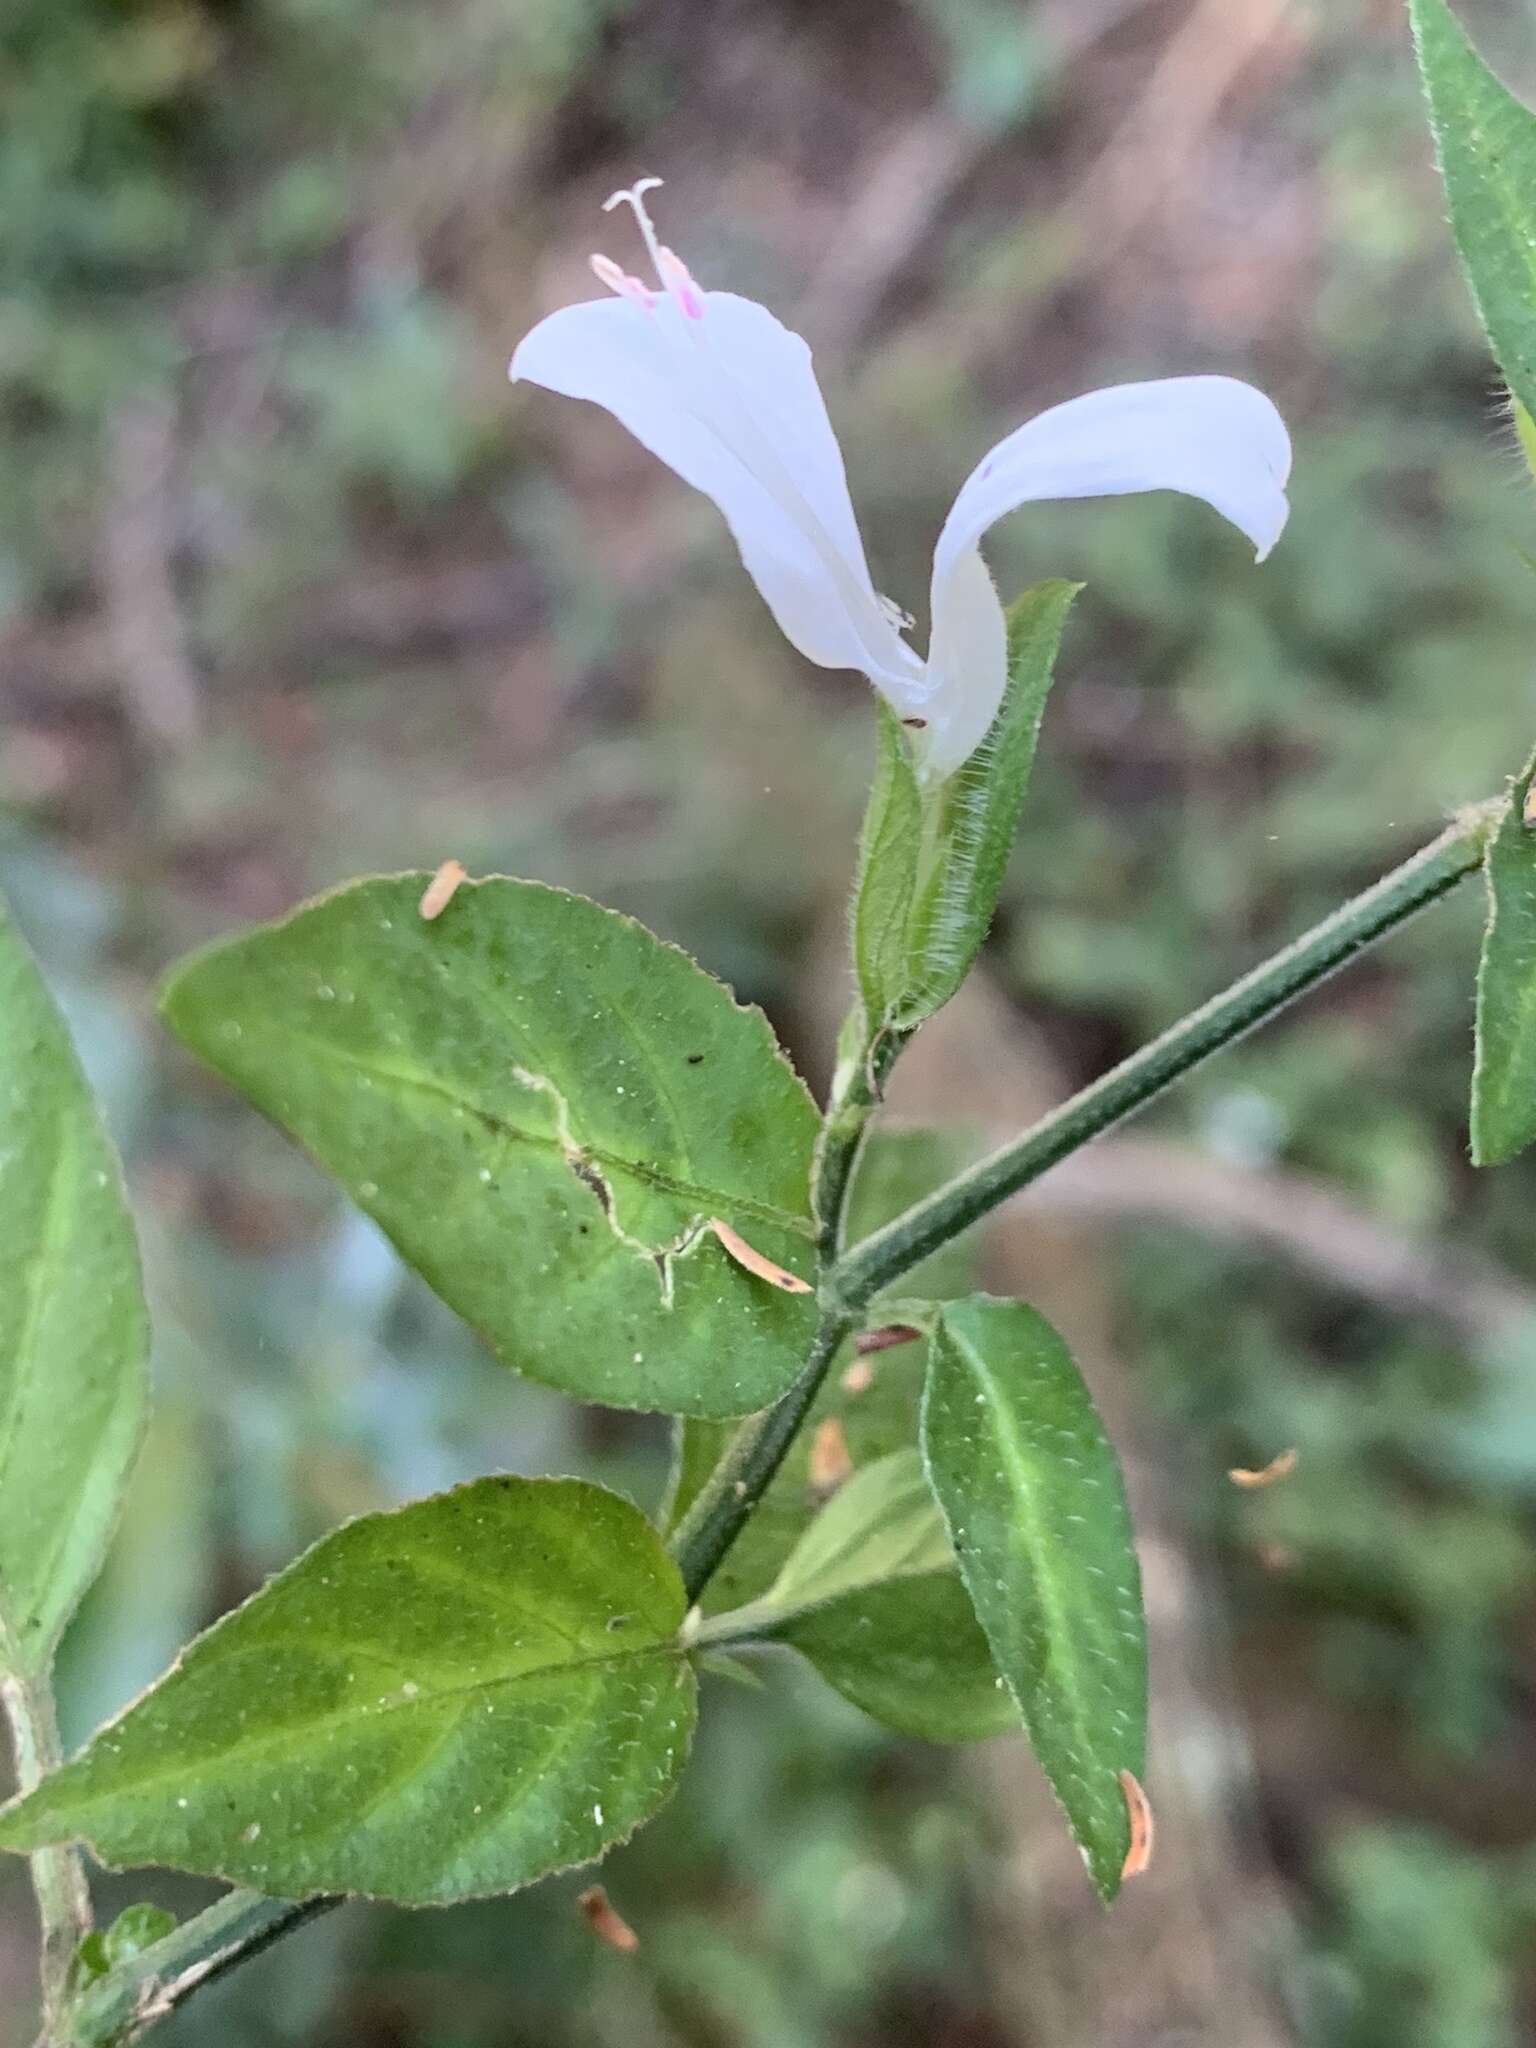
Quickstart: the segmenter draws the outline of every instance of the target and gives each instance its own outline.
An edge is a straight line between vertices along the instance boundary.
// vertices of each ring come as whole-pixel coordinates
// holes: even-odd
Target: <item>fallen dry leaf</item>
[[[583,1891],[578,1897],[577,1904],[595,1935],[607,1945],[624,1954],[633,1954],[640,1946],[638,1935],[612,1905],[603,1886],[595,1885]]]
[[[466,870],[460,862],[450,858],[440,865],[423,893],[419,907],[421,917],[428,922],[437,918],[448,905],[459,886],[466,878]]]
[[[804,1295],[813,1292],[811,1286],[797,1275],[778,1265],[756,1250],[729,1225],[718,1218],[709,1218],[708,1224],[730,1257],[755,1276],[788,1293]]]
[[[1154,1824],[1151,1806],[1146,1794],[1136,1777],[1128,1770],[1122,1769],[1116,1774],[1126,1802],[1130,1824],[1130,1843],[1122,1868],[1122,1882],[1146,1872],[1151,1861],[1154,1845]]]
[[[1289,1475],[1294,1469],[1298,1460],[1298,1451],[1294,1446],[1281,1452],[1264,1467],[1257,1469],[1237,1467],[1230,1468],[1227,1475],[1231,1482],[1241,1488],[1252,1489],[1269,1485]]]

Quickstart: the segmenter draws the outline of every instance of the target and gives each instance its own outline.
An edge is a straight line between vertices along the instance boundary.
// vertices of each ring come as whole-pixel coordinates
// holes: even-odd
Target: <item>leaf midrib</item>
[[[395,1085],[438,1097],[475,1118],[503,1142],[525,1145],[563,1159],[563,1148],[556,1136],[524,1130],[430,1074],[402,1070],[377,1057],[368,1057],[337,1042],[286,1026],[257,1026],[246,1025],[245,1036],[300,1043],[325,1058]],[[607,1171],[624,1174],[653,1191],[693,1204],[704,1213],[736,1213],[784,1228],[810,1241],[815,1235],[810,1219],[749,1196],[680,1180],[642,1162],[628,1159],[601,1146],[582,1140],[582,1154]]]
[[[438,1688],[421,1687],[415,1694],[377,1700],[366,1706],[348,1703],[295,1725],[266,1727],[241,1736],[206,1757],[173,1759],[158,1768],[135,1770],[128,1783],[84,1790],[66,1800],[66,1810],[84,1812],[128,1796],[138,1796],[168,1782],[184,1784],[264,1755],[268,1750],[296,1745],[363,1721],[375,1721],[401,1711],[424,1715],[456,1702],[469,1702],[534,1681],[566,1677],[590,1678],[626,1665],[651,1661],[663,1665],[685,1665],[688,1652],[676,1641],[666,1639],[607,1654],[526,1667],[514,1673]],[[48,1787],[92,1761],[89,1751],[39,1788],[38,1801],[46,1813]],[[290,1646],[281,1639],[251,1644],[233,1654],[260,1654]],[[318,1662],[328,1661],[311,1640],[298,1645]],[[112,1733],[115,1723],[109,1723],[92,1740],[92,1750]],[[452,1720],[456,1727],[464,1712],[461,1707]],[[0,1839],[7,1832],[0,1823]]]

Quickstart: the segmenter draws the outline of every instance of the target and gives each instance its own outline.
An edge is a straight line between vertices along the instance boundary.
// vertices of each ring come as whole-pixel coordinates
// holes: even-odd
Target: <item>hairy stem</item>
[[[678,1565],[690,1603],[695,1602],[726,1555],[773,1478],[809,1412],[839,1346],[852,1324],[842,1315],[826,1315],[819,1324],[808,1360],[797,1380],[773,1407],[745,1419],[672,1537],[670,1549]]]
[[[826,1296],[849,1317],[911,1268],[1063,1159],[1153,1099],[1176,1080],[1259,1025],[1480,867],[1488,840],[1506,806],[1499,800],[1475,807],[1417,854],[1035,1124],[883,1227],[845,1256],[830,1277]]]
[[[79,1943],[92,1929],[92,1910],[83,1864],[77,1851],[69,1847],[51,1847],[33,1852],[28,1861],[38,1907],[42,1938],[40,1971],[44,2022],[43,2042],[48,2048],[65,2038],[60,2031],[66,2011],[71,1963]],[[46,1676],[24,1677],[18,1670],[0,1678],[0,1696],[12,1733],[17,1790],[25,1794],[62,1760],[51,1686]]]
[[[880,1076],[868,1057],[842,1063],[817,1156],[816,1189],[824,1259],[834,1260],[822,1283],[823,1316],[804,1372],[775,1406],[744,1422],[672,1539],[690,1601],[696,1599],[752,1514],[809,1412],[839,1345],[875,1295],[1055,1164],[1148,1102],[1193,1067],[1247,1033],[1480,867],[1486,846],[1505,807],[1501,798],[1473,808],[1424,849],[1022,1134],[924,1199],[843,1256],[837,1256],[849,1185],[868,1118],[878,1101]]]
[[[834,1312],[821,1318],[803,1372],[776,1405],[744,1420],[672,1537],[671,1545],[690,1603],[696,1600],[724,1558],[777,1471],[806,1418],[850,1324],[848,1318]],[[818,1228],[818,1261],[823,1275],[832,1270],[841,1252],[848,1199],[864,1135],[902,1041],[890,1033],[872,1040],[860,1009],[854,1011],[840,1037],[838,1063],[812,1166],[812,1205]]]
[[[272,1898],[249,1890],[235,1890],[94,1984],[78,2000],[69,2015],[68,2030],[59,2037],[65,2048],[126,2048],[200,1989],[251,1958],[300,1925],[341,1902],[327,1896],[299,1902]]]

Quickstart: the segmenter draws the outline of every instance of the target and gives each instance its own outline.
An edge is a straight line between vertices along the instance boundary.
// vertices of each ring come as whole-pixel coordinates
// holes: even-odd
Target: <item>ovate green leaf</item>
[[[931,1351],[923,1417],[924,1456],[967,1588],[997,1664],[1017,1700],[1032,1745],[1066,1813],[1099,1891],[1106,1900],[1117,1891],[1130,1833],[1119,1771],[1142,1775],[1146,1716],[1145,1635],[1137,1564],[1118,1466],[1086,1387],[1060,1338],[1038,1314],[1022,1304],[977,1296],[943,1308]]]
[[[1526,798],[1536,771],[1534,758],[1517,782],[1499,828],[1489,845],[1486,866],[1490,907],[1477,982],[1476,1043],[1470,1126],[1473,1160],[1480,1165],[1500,1164],[1536,1140],[1536,828],[1525,822]]]
[[[1509,92],[1477,54],[1445,0],[1410,0],[1415,39],[1455,238],[1477,308],[1512,393],[1529,413],[1536,412],[1536,116]]]
[[[955,1569],[950,1542],[915,1448],[906,1448],[859,1468],[810,1522],[771,1587],[760,1599],[712,1624],[727,1641],[736,1636],[783,1641],[800,1651],[836,1689],[880,1721],[902,1732],[941,1742],[977,1739],[1018,1727],[1018,1717]]]
[[[807,1184],[817,1113],[758,1011],[742,1008],[691,960],[629,919],[544,885],[497,879],[463,885],[434,921],[418,914],[426,875],[359,882],[193,958],[169,982],[163,1005],[172,1028],[331,1170],[428,1282],[516,1369],[590,1401],[708,1416],[741,1414],[770,1403],[793,1379],[810,1340],[815,1306],[742,1270],[706,1225],[718,1216],[771,1261],[809,1277],[813,1270]]]
[[[109,1865],[157,1863],[241,1883],[281,1897],[345,1891],[422,1905],[511,1890],[553,1870],[593,1858],[646,1820],[666,1797],[686,1757],[694,1718],[694,1676],[675,1639],[685,1607],[681,1581],[646,1521],[627,1501],[580,1481],[487,1478],[394,1512],[365,1516],[327,1537],[193,1645],[165,1677],[73,1760],[0,1816],[0,1844],[17,1850],[81,1838]]]
[[[100,1566],[143,1425],[148,1331],[135,1244],[115,1155],[104,1134],[65,1029],[14,926],[0,907],[0,1260],[6,1279],[0,1290],[0,1669],[31,1673],[46,1666],[61,1631]]]

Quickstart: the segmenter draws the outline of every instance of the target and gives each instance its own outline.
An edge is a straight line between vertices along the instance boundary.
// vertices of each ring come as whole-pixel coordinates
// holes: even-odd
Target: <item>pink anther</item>
[[[619,265],[605,255],[594,253],[589,259],[590,266],[600,281],[616,294],[630,300],[648,311],[656,305],[656,295],[637,277],[623,271]]]

